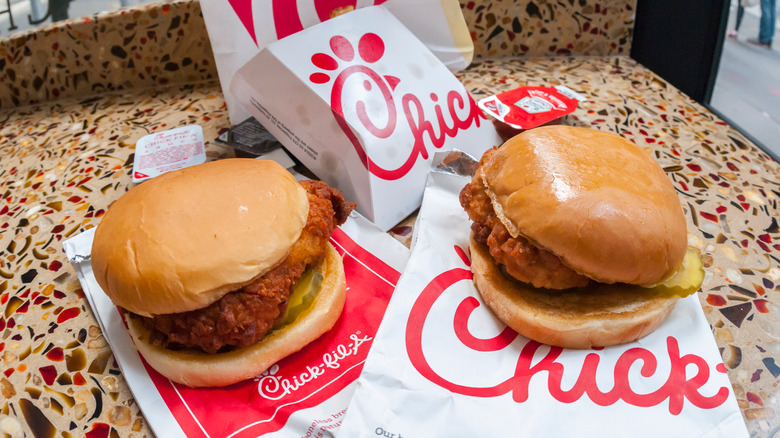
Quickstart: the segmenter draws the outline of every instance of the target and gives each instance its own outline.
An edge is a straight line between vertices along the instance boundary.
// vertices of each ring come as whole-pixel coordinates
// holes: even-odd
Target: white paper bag
[[[501,142],[495,130],[462,85],[430,51],[390,13],[382,7],[367,7],[324,22],[271,44],[238,70],[231,84],[231,91],[252,114],[294,155],[321,179],[342,190],[348,200],[357,202],[359,211],[385,231],[419,207],[433,153],[438,150],[458,149],[477,155]]]
[[[458,202],[458,194],[469,178],[432,171],[416,226],[412,252],[375,339],[338,437],[392,436],[397,438],[428,437],[723,437],[736,438],[748,435],[714,339],[695,295],[680,300],[668,319],[653,333],[631,344],[588,350],[571,350],[545,346],[520,336],[496,319],[484,304],[472,283],[468,247],[470,220]]]
[[[204,0],[200,3],[216,61],[218,73],[228,108],[231,125],[236,125],[251,116],[237,101],[237,97],[229,90],[229,85],[236,71],[269,43],[281,39],[347,11],[368,6],[383,4],[400,20],[452,71],[463,69],[471,63],[473,52],[473,44],[457,0]]]

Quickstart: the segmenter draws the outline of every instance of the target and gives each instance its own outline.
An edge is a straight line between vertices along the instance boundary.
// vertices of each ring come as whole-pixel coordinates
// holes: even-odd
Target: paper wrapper
[[[460,70],[470,65],[473,55],[473,43],[457,0],[228,0],[208,0],[200,3],[214,54],[219,77],[228,109],[231,124],[236,125],[251,116],[238,102],[239,97],[228,88],[236,71],[267,45],[342,14],[368,6],[383,4],[400,20],[452,71]]]
[[[381,436],[399,438],[442,436],[485,437],[747,437],[748,435],[710,329],[695,295],[680,300],[671,315],[655,332],[631,344],[590,350],[571,350],[546,346],[522,337],[497,320],[485,306],[472,282],[468,252],[470,221],[458,201],[459,192],[470,178],[435,169],[430,175],[416,227],[410,259],[377,334],[338,437]],[[474,166],[449,158],[448,171],[470,169]]]
[[[458,149],[477,155],[503,141],[457,78],[393,15],[380,5],[360,9],[324,22],[270,44],[237,71],[230,85],[231,92],[289,151],[319,178],[344,192],[346,198],[356,202],[358,211],[384,230],[388,230],[419,207],[433,154],[440,150]]]
[[[76,270],[84,292],[140,409],[158,437],[313,437],[332,436],[338,428],[375,333],[396,283],[408,257],[407,249],[354,212],[347,221],[332,235],[331,242],[343,258],[347,285],[346,303],[340,318],[331,330],[300,351],[282,360],[257,377],[223,388],[190,388],[171,382],[149,367],[135,349],[118,310],[100,288],[93,276],[89,260],[94,229],[66,241],[63,245]]]

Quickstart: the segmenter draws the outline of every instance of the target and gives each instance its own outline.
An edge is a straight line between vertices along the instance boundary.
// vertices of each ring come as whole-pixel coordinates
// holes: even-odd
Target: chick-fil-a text
[[[677,339],[670,335],[666,340],[666,355],[670,364],[669,373],[664,384],[654,391],[647,393],[637,393],[630,385],[629,372],[633,365],[640,363],[639,372],[642,377],[649,378],[657,375],[659,361],[654,353],[644,348],[636,347],[625,350],[617,360],[612,371],[614,386],[605,392],[598,387],[596,377],[601,361],[600,353],[595,351],[586,355],[575,384],[569,389],[563,389],[562,381],[566,366],[559,359],[564,349],[551,346],[544,355],[534,363],[534,357],[543,345],[534,341],[529,341],[521,348],[513,375],[493,386],[475,387],[464,385],[448,380],[435,371],[426,358],[423,343],[423,330],[432,307],[447,289],[461,281],[472,281],[472,272],[467,269],[457,268],[439,274],[420,293],[412,308],[407,322],[405,340],[409,359],[418,372],[428,380],[454,393],[477,397],[495,397],[510,393],[515,402],[522,403],[529,399],[529,384],[534,376],[546,374],[548,391],[552,397],[562,403],[574,403],[585,395],[596,404],[602,406],[612,405],[620,400],[628,404],[641,407],[656,406],[668,401],[668,411],[675,416],[682,411],[685,400],[700,409],[710,409],[722,405],[729,397],[729,389],[721,386],[714,395],[708,396],[698,391],[709,381],[710,369],[705,359],[693,354],[682,354]],[[453,316],[452,325],[458,340],[467,348],[477,351],[499,351],[509,347],[518,335],[508,327],[492,339],[479,339],[468,330],[468,319],[480,304],[475,297],[465,297],[458,306]],[[686,368],[695,370],[692,376],[686,375]]]

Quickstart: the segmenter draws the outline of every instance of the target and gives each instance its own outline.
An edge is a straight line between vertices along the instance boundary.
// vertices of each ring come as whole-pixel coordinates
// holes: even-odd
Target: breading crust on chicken
[[[589,279],[566,266],[557,255],[536,246],[522,236],[512,237],[495,213],[490,199],[485,190],[484,182],[478,169],[472,181],[463,188],[459,198],[461,204],[473,222],[471,227],[474,238],[477,242],[488,246],[491,256],[500,264],[504,266],[508,274],[520,281],[529,283],[536,287],[552,289],[563,289],[587,285]],[[480,167],[489,161],[495,149],[485,152],[479,164]]]

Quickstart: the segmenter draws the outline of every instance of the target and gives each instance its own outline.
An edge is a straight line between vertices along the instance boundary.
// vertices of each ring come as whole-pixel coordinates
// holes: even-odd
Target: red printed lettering
[[[456,268],[437,275],[420,293],[412,308],[407,322],[405,340],[409,359],[418,372],[428,380],[452,392],[474,397],[494,397],[510,393],[515,402],[522,403],[528,401],[530,381],[534,376],[546,376],[549,393],[556,400],[563,403],[575,403],[585,395],[598,406],[612,405],[620,400],[633,406],[644,407],[656,406],[668,402],[669,413],[676,416],[682,412],[685,401],[701,409],[711,409],[722,405],[729,397],[729,389],[721,386],[713,396],[703,395],[700,390],[710,379],[710,368],[705,359],[695,354],[681,354],[677,339],[672,336],[666,338],[666,352],[670,365],[670,370],[664,384],[656,390],[648,393],[637,393],[630,385],[629,372],[635,364],[640,363],[639,373],[642,378],[655,377],[658,370],[658,359],[653,352],[644,348],[629,348],[620,355],[613,369],[614,384],[610,390],[604,392],[598,387],[596,378],[601,362],[600,352],[587,353],[576,380],[571,389],[564,390],[562,382],[566,367],[559,359],[564,349],[550,346],[546,354],[533,365],[533,361],[543,344],[530,340],[521,349],[513,375],[493,386],[477,387],[462,385],[444,378],[433,369],[426,358],[422,341],[423,328],[433,305],[447,289],[461,281],[471,281],[472,275],[469,269]],[[458,306],[453,316],[453,328],[458,340],[467,348],[477,351],[501,351],[514,342],[518,335],[507,327],[495,337],[488,339],[479,339],[469,332],[468,320],[480,304],[474,297],[465,297]],[[687,377],[686,368],[695,368],[695,375]],[[456,247],[458,254],[463,254],[463,250]]]
[[[417,96],[409,92],[401,97],[401,108],[414,141],[404,162],[395,168],[386,168],[378,164],[370,157],[345,118],[343,101],[346,80],[364,77],[363,86],[366,91],[378,90],[384,100],[387,119],[383,126],[377,126],[368,115],[365,102],[359,99],[353,103],[358,120],[369,134],[381,139],[388,138],[396,132],[398,113],[393,92],[400,81],[397,77],[379,74],[367,65],[351,65],[345,68],[334,78],[331,93],[331,107],[334,118],[353,146],[364,167],[377,177],[387,180],[397,180],[406,175],[414,166],[419,158],[426,160],[430,157],[426,142],[438,150],[443,147],[447,139],[455,137],[460,131],[480,126],[482,120],[486,118],[470,95],[462,95],[454,90],[448,92],[444,104],[440,103],[438,94],[432,93],[428,96],[433,103],[433,114],[426,114],[425,107]],[[385,48],[383,40],[377,34],[367,33],[359,39],[357,52],[364,64],[376,63],[383,56]],[[355,51],[347,39],[337,34],[329,41],[334,56],[345,62],[353,61]],[[333,56],[323,53],[317,53],[312,56],[312,64],[325,70],[337,70],[339,63]],[[331,75],[321,72],[310,74],[309,80],[317,85],[331,81]]]

